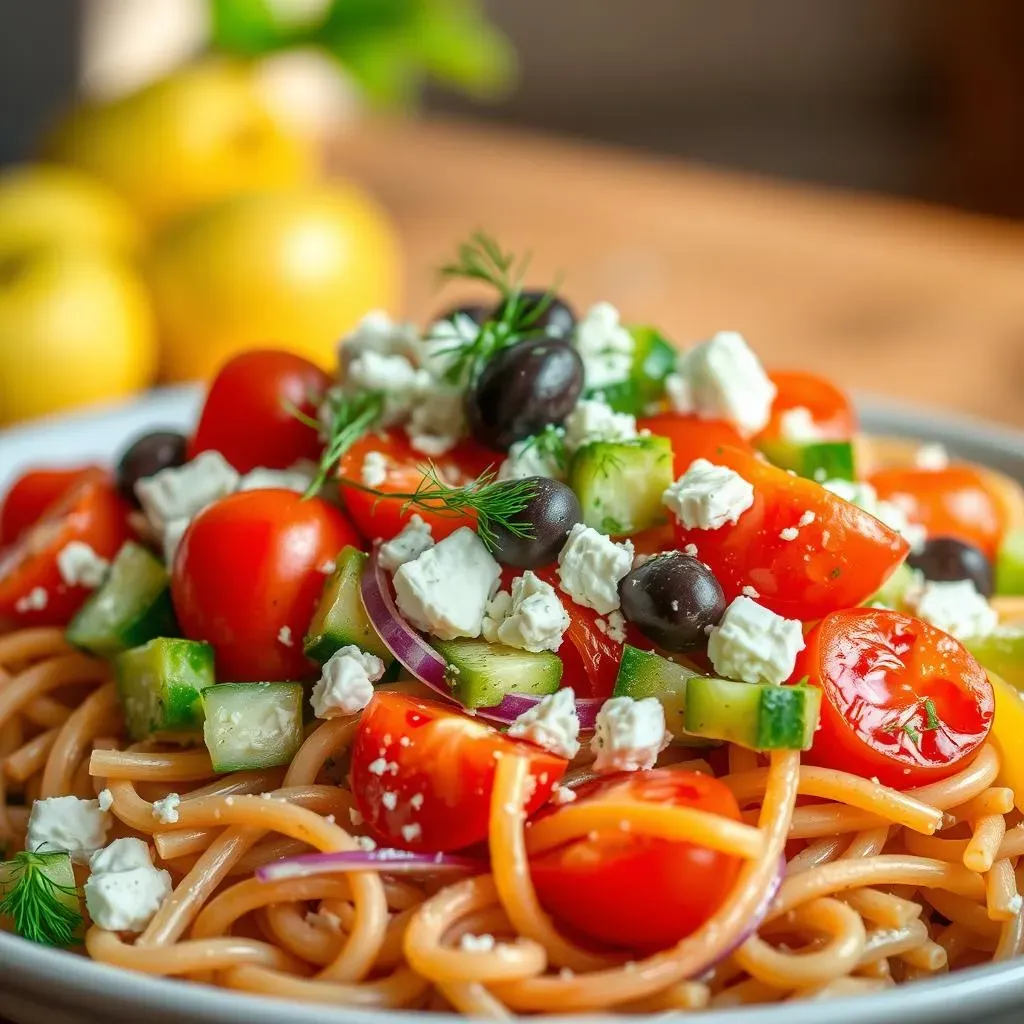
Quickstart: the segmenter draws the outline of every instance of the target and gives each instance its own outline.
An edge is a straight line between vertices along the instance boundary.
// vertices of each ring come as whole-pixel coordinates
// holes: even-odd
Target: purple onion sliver
[[[416,853],[398,849],[382,848],[369,851],[350,851],[310,854],[285,859],[261,866],[256,871],[257,878],[263,882],[369,870],[385,870],[390,874],[481,873],[487,869],[486,861],[442,853]]]
[[[781,886],[786,870],[785,856],[780,856],[778,870],[769,883],[760,901],[753,911],[748,925],[734,943],[719,958],[723,960],[729,956],[755,933],[764,919]],[[709,969],[716,964],[710,964],[705,970]]]

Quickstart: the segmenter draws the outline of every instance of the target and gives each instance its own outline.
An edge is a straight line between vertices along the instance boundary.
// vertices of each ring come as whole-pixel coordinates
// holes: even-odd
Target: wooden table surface
[[[543,285],[564,274],[564,293],[579,307],[601,298],[616,303],[627,320],[653,323],[683,345],[721,329],[740,329],[769,365],[809,367],[829,373],[847,386],[1024,425],[1024,224],[1003,223],[939,208],[765,180],[584,143],[547,138],[508,129],[446,122],[384,123],[363,124],[338,145],[334,160],[339,172],[366,183],[393,212],[405,242],[408,266],[407,313],[421,321],[459,294],[439,295],[435,269],[471,230],[481,227],[496,235],[505,247],[533,253],[531,279]]]

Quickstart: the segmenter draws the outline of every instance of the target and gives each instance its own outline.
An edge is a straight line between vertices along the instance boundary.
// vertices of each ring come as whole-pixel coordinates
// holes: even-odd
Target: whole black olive
[[[697,559],[677,551],[671,551],[648,559],[635,568],[622,579],[619,586],[622,614],[646,636],[665,649],[673,651],[686,651],[701,645],[706,641],[705,627],[716,625],[724,613],[726,604],[722,588],[715,576]]]
[[[119,491],[125,499],[138,505],[134,492],[134,485],[139,480],[153,475],[164,469],[183,465],[187,460],[187,438],[178,432],[159,431],[144,435],[136,439],[123,454],[116,471],[116,482]]]
[[[538,433],[550,424],[559,425],[574,408],[583,388],[584,372],[581,357],[568,342],[555,338],[516,343],[500,351],[485,367],[466,397],[467,418],[474,437],[483,445],[504,453],[515,442]]]
[[[542,289],[528,289],[521,293],[522,311],[518,318],[530,330],[544,331],[551,337],[564,337],[571,333],[577,322],[576,315],[570,305],[558,295],[551,295]],[[507,300],[497,306],[491,314],[494,319],[500,320],[504,316]],[[542,310],[532,318],[540,306]]]
[[[495,487],[509,490],[529,485],[533,492],[524,509],[514,515],[514,522],[527,527],[527,536],[518,535],[503,524],[493,522],[494,545],[493,556],[503,564],[519,568],[535,568],[553,562],[562,548],[573,526],[582,521],[582,511],[576,495],[566,484],[540,476],[502,482]]]
[[[454,322],[456,316],[461,315],[467,317],[478,325],[483,324],[491,314],[490,308],[481,304],[464,304],[449,309],[434,319],[438,321],[446,320]]]
[[[970,580],[984,597],[990,597],[994,589],[992,566],[985,554],[975,546],[950,537],[937,537],[928,539],[919,551],[911,553],[907,560],[908,565],[920,571],[928,581],[951,581]]]

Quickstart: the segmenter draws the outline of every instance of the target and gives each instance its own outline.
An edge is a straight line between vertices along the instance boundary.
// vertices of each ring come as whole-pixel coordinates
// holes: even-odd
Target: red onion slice
[[[729,956],[752,936],[756,933],[780,889],[786,870],[786,861],[784,856],[780,856],[777,872],[769,883],[760,901],[753,911],[748,925],[732,945],[712,963],[707,965],[700,974],[714,967]]]
[[[256,876],[260,881],[267,882],[334,874],[341,874],[367,870],[382,870],[390,874],[480,874],[488,869],[486,861],[444,853],[415,853],[390,847],[367,851],[352,851],[310,854],[284,859],[264,865],[256,869]]]
[[[369,620],[385,645],[406,670],[440,695],[457,704],[447,681],[447,666],[442,656],[424,640],[402,616],[395,603],[387,577],[379,562],[377,547],[370,554],[368,564],[360,582],[362,602]],[[522,714],[536,706],[542,698],[532,695],[509,693],[498,706],[473,709],[470,713],[500,724],[510,724]],[[580,698],[575,702],[581,730],[594,730],[597,712],[605,700],[597,698]]]

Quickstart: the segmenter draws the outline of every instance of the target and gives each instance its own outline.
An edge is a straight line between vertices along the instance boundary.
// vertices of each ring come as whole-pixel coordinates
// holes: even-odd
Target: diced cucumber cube
[[[449,641],[434,640],[434,646],[448,664],[448,679],[454,698],[465,707],[473,708],[497,706],[509,692],[542,696],[552,693],[559,689],[563,668],[559,655],[549,651],[534,653],[503,645],[475,639],[458,639]]]
[[[12,854],[11,859],[0,863],[0,899],[8,895],[23,879],[26,873],[40,872],[53,884],[47,890],[57,902],[73,914],[81,915],[82,899],[75,876],[72,861],[67,853],[60,851],[42,852],[21,851]],[[24,922],[32,932],[47,931],[44,923],[41,930],[38,921]],[[47,909],[41,909],[43,914],[49,916]],[[8,920],[7,926],[15,923]],[[31,880],[27,880],[26,884],[31,884]]]
[[[632,369],[628,379],[620,383],[599,389],[600,397],[616,411],[638,416],[644,414],[664,396],[664,379],[675,370],[679,354],[677,349],[654,328],[647,326],[634,326],[629,329],[635,343]]]
[[[759,446],[762,453],[775,465],[782,469],[791,470],[802,477],[819,481],[837,479],[856,481],[853,444],[847,441],[791,442],[780,439],[762,441]]]
[[[303,720],[304,688],[299,682],[222,683],[205,689],[201,695],[205,719],[203,730],[204,738],[214,768],[218,773],[261,769],[289,764],[303,742]]]
[[[141,740],[166,732],[190,732],[200,730],[203,720],[201,692],[215,683],[213,647],[207,643],[175,638],[157,638],[142,646],[123,652],[116,657],[114,663],[119,695],[128,731],[132,739]]]
[[[1003,539],[997,555],[995,569],[995,590],[997,594],[1007,596],[1024,595],[1024,530],[1010,530]]]

